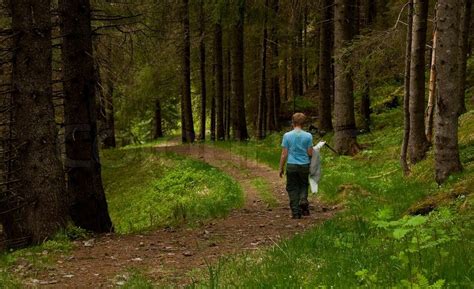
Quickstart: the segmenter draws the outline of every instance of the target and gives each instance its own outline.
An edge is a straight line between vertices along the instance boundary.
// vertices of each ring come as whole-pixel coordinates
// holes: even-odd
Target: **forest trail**
[[[330,218],[334,213],[333,208],[328,208],[313,202],[311,216],[298,220],[291,219],[283,179],[278,178],[278,172],[267,166],[220,149],[206,145],[193,145],[187,146],[173,144],[169,146],[160,146],[155,149],[162,152],[173,152],[205,162],[220,169],[234,178],[241,186],[245,194],[245,202],[242,207],[234,210],[226,218],[214,220],[198,228],[166,228],[143,234],[124,235],[110,234],[87,241],[75,242],[73,250],[66,256],[61,256],[53,266],[45,271],[32,275],[27,284],[44,288],[112,288],[124,283],[127,277],[127,269],[136,268],[157,282],[165,284],[183,285],[191,282],[188,272],[194,269],[205,268],[223,256],[246,251],[251,251],[274,244],[280,240],[299,233]],[[277,205],[270,208],[260,198],[257,190],[251,182],[257,178],[261,178],[271,186]]]

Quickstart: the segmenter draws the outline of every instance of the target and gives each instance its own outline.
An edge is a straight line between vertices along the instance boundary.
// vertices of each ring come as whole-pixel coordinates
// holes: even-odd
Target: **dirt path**
[[[45,288],[108,288],[120,285],[128,268],[137,268],[159,283],[178,285],[186,284],[190,281],[187,272],[197,268],[202,268],[222,256],[247,251],[255,250],[265,246],[269,246],[282,239],[291,236],[325,220],[332,216],[332,212],[315,203],[311,216],[300,220],[291,220],[283,181],[278,177],[278,173],[269,167],[235,155],[223,150],[204,145],[182,146],[157,146],[158,151],[176,152],[209,163],[230,175],[241,184],[246,196],[245,206],[235,210],[225,219],[218,219],[202,227],[192,229],[188,228],[164,229],[140,235],[109,235],[97,237],[93,242],[77,242],[70,256],[62,256],[53,267],[30,280],[28,284]],[[256,178],[263,178],[272,188],[278,205],[270,209],[259,197],[258,192],[251,182]]]

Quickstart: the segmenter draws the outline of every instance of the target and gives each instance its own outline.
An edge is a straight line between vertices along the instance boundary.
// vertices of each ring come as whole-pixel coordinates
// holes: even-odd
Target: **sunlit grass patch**
[[[225,216],[230,210],[243,204],[243,194],[241,188],[236,182],[219,170],[204,163],[188,159],[172,154],[159,153],[152,149],[136,149],[134,150],[112,150],[104,152],[103,162],[104,166],[103,172],[104,184],[108,200],[110,213],[117,232],[122,233],[137,232],[162,226],[173,226],[181,224],[192,225],[207,219]]]

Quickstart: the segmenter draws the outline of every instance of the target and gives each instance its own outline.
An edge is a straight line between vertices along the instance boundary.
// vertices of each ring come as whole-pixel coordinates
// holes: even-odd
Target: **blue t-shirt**
[[[305,165],[310,163],[310,158],[307,152],[310,147],[311,149],[313,139],[311,134],[300,129],[295,129],[291,131],[284,134],[282,143],[282,147],[288,149],[288,164]]]

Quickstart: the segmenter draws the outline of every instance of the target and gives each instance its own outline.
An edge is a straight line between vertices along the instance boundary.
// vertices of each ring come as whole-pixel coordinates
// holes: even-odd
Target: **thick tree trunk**
[[[353,84],[352,77],[352,73],[347,69],[347,65],[349,56],[346,51],[347,45],[352,40],[350,19],[354,19],[350,16],[351,6],[354,4],[354,0],[335,0],[335,51],[336,57],[335,66],[335,128],[335,148],[340,154],[353,155],[359,151],[359,146],[356,140],[356,132],[354,110]]]
[[[223,92],[224,94],[223,85],[223,62],[222,39],[222,27],[220,23],[215,23],[215,52],[216,77],[215,81],[216,95],[216,134],[217,140],[222,140],[225,138],[224,123],[224,101]]]
[[[156,139],[160,138],[164,136],[162,125],[162,114],[161,103],[159,99],[158,98],[155,102],[155,114],[154,121],[155,125],[154,134],[154,139]]]
[[[59,0],[59,7],[61,18],[61,33],[64,37],[62,47],[62,53],[64,80],[64,112],[65,118],[66,166],[68,178],[68,192],[71,198],[70,215],[74,223],[79,227],[96,232],[109,232],[113,229],[102,184],[97,135],[95,87],[93,78],[94,72],[94,62],[92,48],[92,39],[90,5],[89,0]]]
[[[471,22],[472,6],[472,0],[463,0],[463,6],[461,26],[461,32],[460,39],[462,50],[460,57],[460,72],[461,78],[460,87],[465,88],[466,86],[466,76],[467,60],[467,56],[469,53],[469,39]],[[460,109],[459,114],[463,114],[467,111],[465,103],[465,91],[463,88],[460,92]]]
[[[232,86],[233,92],[231,104],[232,108],[233,138],[242,141],[248,139],[248,134],[246,122],[244,84],[244,20],[246,0],[239,0],[238,6],[239,16],[237,22],[234,26],[234,43],[232,53],[232,61],[233,59],[232,68],[233,72],[232,77]]]
[[[425,132],[426,138],[429,143],[432,143],[433,129],[433,121],[435,101],[436,87],[436,67],[435,62],[437,50],[437,33],[435,27],[435,31],[433,35],[432,54],[432,58],[430,71],[429,86],[429,90],[428,103],[425,116]]]
[[[438,19],[437,23],[438,33],[438,50],[436,56],[437,80],[438,87],[435,123],[435,161],[436,181],[440,183],[444,182],[447,178],[451,174],[462,170],[459,154],[458,145],[458,115],[460,104],[460,98],[455,96],[459,95],[459,90],[465,88],[461,86],[461,75],[459,66],[462,66],[461,56],[463,49],[459,44],[459,40],[461,36],[460,25],[462,6],[462,1],[438,0]]]
[[[200,40],[199,44],[200,58],[200,69],[201,91],[201,104],[200,127],[200,140],[204,141],[206,133],[206,102],[207,98],[206,77],[206,57],[205,34],[205,23],[204,4],[203,0],[200,0]]]
[[[10,129],[14,132],[15,138],[12,142],[12,147],[16,149],[16,157],[9,165],[9,188],[15,195],[8,203],[9,213],[3,216],[2,223],[8,247],[15,248],[26,246],[33,243],[39,243],[54,235],[57,231],[66,225],[67,211],[64,173],[59,156],[59,148],[57,142],[57,133],[52,98],[52,70],[51,61],[52,57],[50,0],[16,0],[11,2],[13,42],[12,77],[12,91],[13,119]]]
[[[332,25],[332,9],[334,0],[321,0],[322,21],[320,28],[320,39],[319,62],[319,116],[319,130],[327,132],[332,130],[331,96],[332,92],[331,85],[332,82],[331,77],[331,66],[332,64],[331,57]]]
[[[413,0],[410,0],[408,4],[407,29],[406,43],[405,62],[404,89],[404,131],[403,142],[401,151],[400,162],[405,175],[408,175],[410,171],[407,160],[408,145],[410,133],[410,111],[409,107],[410,103],[410,92],[411,52],[412,39],[413,15]]]
[[[267,16],[265,12],[264,20],[264,24],[262,41],[261,60],[261,65],[260,70],[261,74],[260,85],[260,91],[258,99],[258,105],[257,128],[257,138],[261,139],[265,138],[266,134],[266,116],[267,106],[266,108],[267,100],[267,74],[266,76],[267,68],[267,39],[268,35],[267,28]],[[268,8],[268,0],[266,0],[265,7]]]
[[[429,146],[425,134],[424,116],[425,90],[425,54],[428,8],[428,0],[415,0],[414,5],[413,28],[411,53],[410,92],[410,133],[408,146],[409,158],[412,163],[416,163],[424,159]]]
[[[195,138],[194,124],[193,120],[192,109],[191,97],[190,60],[190,36],[189,13],[189,0],[182,0],[182,6],[183,12],[182,16],[183,30],[183,56],[182,77],[183,77],[181,101],[182,137],[182,142],[187,143],[194,142]]]

